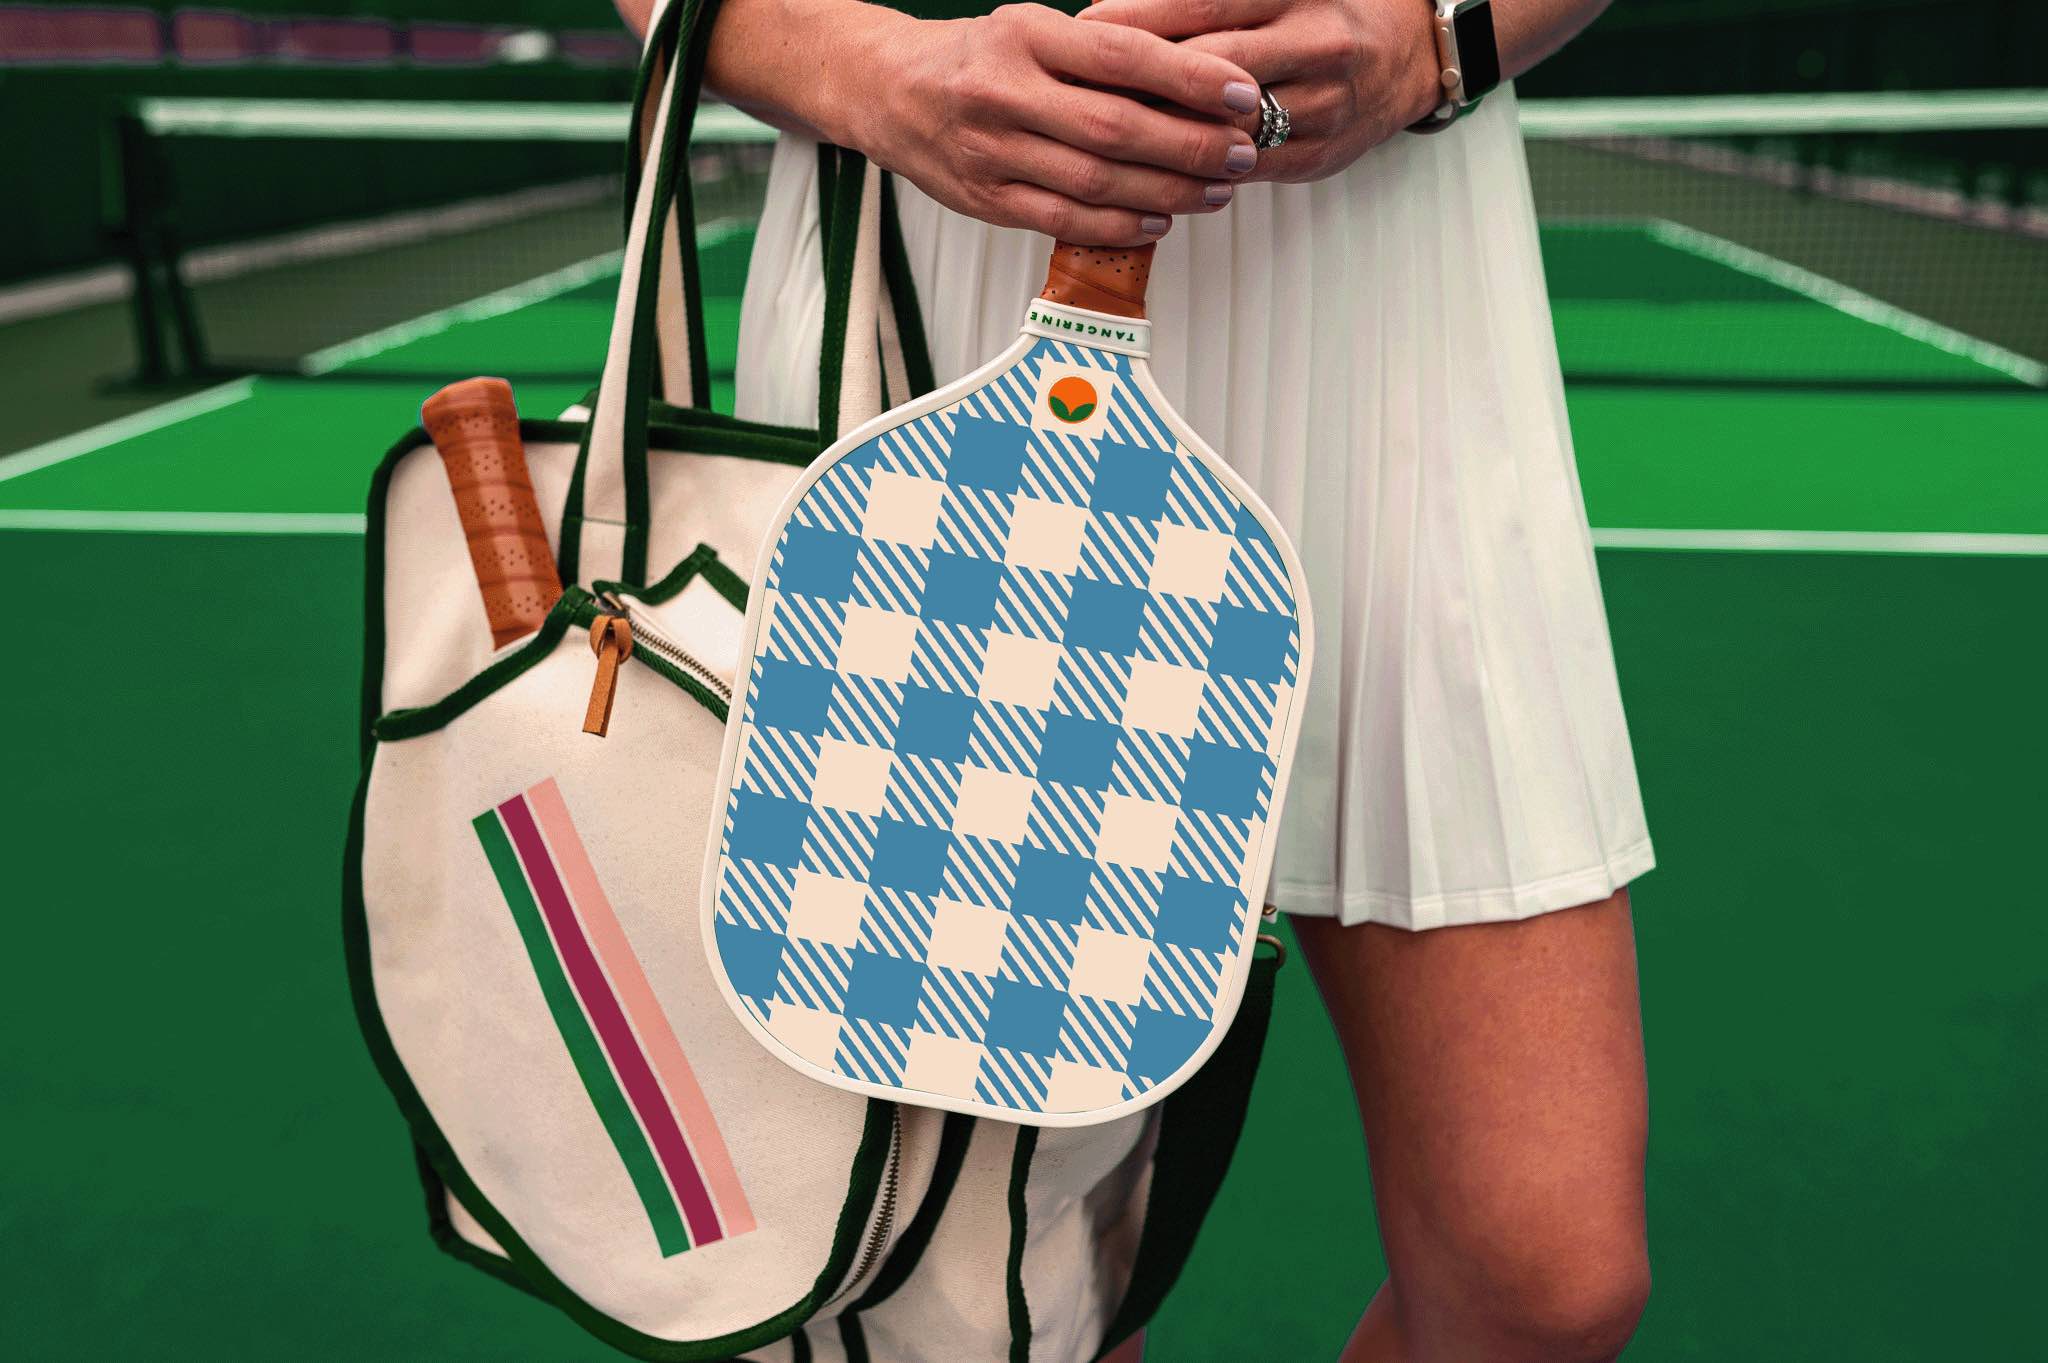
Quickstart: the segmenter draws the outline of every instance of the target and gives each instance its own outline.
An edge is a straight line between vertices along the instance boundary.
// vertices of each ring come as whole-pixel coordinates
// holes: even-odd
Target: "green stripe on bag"
[[[533,969],[558,1030],[587,1093],[626,1168],[647,1213],[664,1257],[690,1249],[692,1243],[664,1178],[572,990],[527,883],[523,869],[495,810],[476,816],[473,824],[528,953]]]

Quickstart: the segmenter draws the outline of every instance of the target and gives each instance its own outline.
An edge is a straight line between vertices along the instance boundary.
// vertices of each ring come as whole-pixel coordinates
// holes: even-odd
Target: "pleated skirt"
[[[1503,88],[1448,133],[1398,136],[1338,175],[1310,185],[1247,184],[1223,213],[1178,221],[1157,252],[1149,293],[1156,377],[1180,413],[1254,485],[1291,533],[1307,570],[1318,635],[1305,724],[1287,799],[1270,898],[1285,911],[1419,928],[1520,918],[1602,899],[1654,864],[1571,444],[1514,94]],[[813,423],[824,304],[814,143],[786,136],[778,148],[742,303],[737,414],[782,424]],[[959,216],[899,182],[899,209],[938,381],[959,378],[1008,345],[1044,279],[1049,240]]]

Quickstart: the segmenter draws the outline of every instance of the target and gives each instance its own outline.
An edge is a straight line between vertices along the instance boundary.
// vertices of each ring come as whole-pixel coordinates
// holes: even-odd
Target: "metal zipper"
[[[892,1231],[898,1203],[902,1138],[901,1105],[892,1105],[892,1132],[876,1219],[863,1247],[861,1256],[851,1276],[833,1300],[844,1298],[862,1282],[878,1261]]]
[[[661,632],[650,620],[644,610],[635,610],[632,604],[612,592],[605,592],[597,598],[601,604],[630,621],[636,645],[644,645],[664,657],[710,689],[729,704],[733,695],[733,686],[711,668]]]

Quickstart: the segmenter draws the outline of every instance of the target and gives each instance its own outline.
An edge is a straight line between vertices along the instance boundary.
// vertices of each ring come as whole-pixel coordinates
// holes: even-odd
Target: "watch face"
[[[1466,100],[1473,100],[1489,92],[1499,84],[1501,73],[1492,17],[1488,0],[1458,5],[1452,19]]]

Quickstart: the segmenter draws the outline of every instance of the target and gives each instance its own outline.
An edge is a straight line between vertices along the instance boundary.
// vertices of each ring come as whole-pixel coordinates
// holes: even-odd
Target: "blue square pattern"
[[[1214,673],[1270,682],[1284,681],[1290,671],[1292,619],[1285,615],[1225,604],[1217,612],[1208,670]]]
[[[1155,942],[1222,954],[1233,950],[1241,920],[1239,908],[1242,897],[1237,888],[1171,873],[1162,878]]]
[[[918,962],[857,948],[853,953],[849,981],[843,1004],[845,1017],[909,1028],[916,1023],[918,1003],[925,984],[926,968]]]
[[[1122,730],[1120,726],[1100,720],[1079,718],[1062,714],[1050,714],[1047,719],[1038,765],[1038,778],[1098,791],[1108,788],[1112,764]]]
[[[932,554],[927,570],[921,610],[923,618],[985,629],[994,618],[996,597],[1003,566],[995,561],[947,552]]]
[[[1015,492],[1019,484],[1031,433],[1028,427],[962,414],[956,418],[947,469],[947,480],[953,484],[1007,493]]]
[[[747,997],[766,999],[774,994],[786,939],[780,935],[720,919],[715,922],[715,939],[721,963],[735,991]]]
[[[759,661],[750,719],[757,726],[814,735],[824,733],[837,674],[825,668],[766,656]]]
[[[928,896],[939,893],[946,858],[952,839],[947,830],[885,817],[879,823],[869,881],[874,885]]]
[[[1094,510],[1156,520],[1164,514],[1175,456],[1164,450],[1105,441],[1099,446],[1099,460],[1090,504]]]
[[[857,535],[810,526],[791,525],[785,535],[775,587],[782,592],[844,600],[851,592],[855,564],[863,542]]]
[[[791,867],[799,865],[812,807],[803,801],[743,789],[735,795],[727,836],[729,855],[735,859]]]
[[[1035,847],[1024,847],[1020,854],[1015,885],[1010,903],[1014,912],[1078,925],[1084,919],[1090,880],[1096,868],[1094,859]]]
[[[913,685],[904,691],[897,730],[896,752],[958,763],[966,757],[970,732],[979,704],[973,696]]]
[[[989,1045],[1041,1056],[1050,1056],[1056,1052],[1065,1017],[1068,995],[1060,989],[1000,978],[996,983],[984,1040]]]
[[[1263,752],[1199,740],[1191,745],[1181,800],[1182,807],[1243,818],[1253,817],[1264,805],[1269,761]]]
[[[818,997],[849,1020],[834,1068],[876,1082],[894,1082],[903,1047],[920,1029],[987,1045],[978,1097],[993,1108],[1042,1110],[1052,1057],[1081,1049],[1126,1074],[1127,1091],[1141,1091],[1179,1072],[1211,1035],[1212,1019],[1171,1010],[1213,999],[1251,912],[1240,890],[1248,825],[1271,802],[1273,695],[1298,669],[1294,602],[1271,535],[1212,472],[1148,441],[1161,422],[1134,381],[1118,387],[1118,437],[1051,439],[1011,420],[1001,403],[920,418],[913,439],[866,447],[844,465],[857,485],[883,465],[948,483],[937,535],[929,549],[862,552],[858,508],[830,478],[819,480],[783,530],[770,584],[784,593],[789,638],[755,662],[742,719],[778,755],[777,784],[739,790],[729,803],[725,850],[739,871],[721,877],[715,941],[734,989],[751,1000],[773,998],[799,970],[832,987]],[[801,866],[869,883],[870,902],[901,913],[871,915],[857,948],[827,948],[737,921],[765,879],[781,884]],[[1196,994],[1148,985],[1147,1003],[1127,1008],[1070,992],[1076,933],[1087,924],[1148,939]],[[769,794],[803,777],[822,733],[891,749],[898,755],[879,818]],[[1148,583],[1160,523],[1230,531],[1241,543],[1220,602],[1151,594]],[[845,602],[860,600],[921,617],[908,683],[838,675],[832,669]],[[1097,860],[1098,827],[1107,790],[1170,802],[1182,811],[1168,866],[1156,874]],[[1054,573],[1002,564],[1013,497],[1022,494],[1089,508],[1079,570]],[[953,834],[949,820],[963,762],[1037,779],[1024,845]],[[927,966],[932,901],[939,895],[1007,911],[1012,917],[1000,968],[991,978]],[[1121,727],[1134,655],[1210,672],[1192,739]],[[1049,700],[1025,707],[978,698],[990,630],[1053,641],[1064,649]],[[1032,359],[1072,357],[1046,341]],[[1129,377],[1129,362],[1107,355],[1104,362]]]
[[[1150,594],[1140,588],[1082,578],[1075,581],[1066,623],[1065,641],[1068,646],[1092,648],[1122,656],[1130,656],[1137,648],[1140,626]]]
[[[1146,1007],[1139,1009],[1132,1035],[1128,1073],[1156,1082],[1167,1078],[1185,1064],[1211,1033],[1210,1019],[1182,1015]]]

